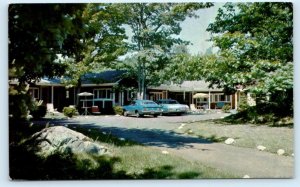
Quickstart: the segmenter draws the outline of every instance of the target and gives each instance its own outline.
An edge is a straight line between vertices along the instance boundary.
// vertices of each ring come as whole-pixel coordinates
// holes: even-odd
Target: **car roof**
[[[173,99],[158,99],[160,100],[156,100],[159,101],[177,101]]]

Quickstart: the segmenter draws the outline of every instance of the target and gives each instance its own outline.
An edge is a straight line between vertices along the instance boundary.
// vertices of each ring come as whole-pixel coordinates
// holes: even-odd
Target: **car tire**
[[[143,117],[144,115],[139,113],[138,111],[135,111],[137,117],[140,118],[138,117]]]
[[[156,114],[152,116],[155,117],[155,118],[159,116]]]

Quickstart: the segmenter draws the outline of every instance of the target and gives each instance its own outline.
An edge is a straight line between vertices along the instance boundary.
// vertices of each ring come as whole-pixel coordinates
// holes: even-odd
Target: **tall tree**
[[[214,42],[214,46],[218,48],[217,54],[204,56],[195,61],[187,59],[185,63],[178,64],[184,69],[188,69],[189,75],[187,78],[194,79],[204,79],[209,82],[211,86],[216,85],[223,88],[228,92],[234,92],[239,88],[247,89],[247,91],[255,94],[261,98],[270,98],[264,105],[268,104],[285,112],[279,112],[283,115],[292,114],[293,108],[293,11],[293,7],[291,3],[278,3],[270,2],[260,3],[226,3],[223,7],[219,9],[214,23],[210,24],[207,31],[211,32],[212,36],[211,40]],[[184,73],[180,74],[184,77]]]
[[[9,80],[16,79],[20,82],[17,87],[11,87],[9,92],[10,96],[10,113],[15,113],[15,117],[24,117],[30,101],[27,96],[26,85],[34,82],[44,76],[52,77],[63,74],[65,66],[57,60],[57,54],[69,55],[73,48],[68,48],[75,43],[69,42],[70,45],[66,45],[68,41],[73,41],[75,35],[83,34],[82,32],[83,24],[80,16],[84,7],[84,4],[11,4],[9,7]]]
[[[81,47],[77,48],[72,55],[71,55],[66,59],[64,61],[67,66],[67,70],[65,74],[66,79],[64,81],[66,85],[71,86],[77,86],[77,92],[80,92],[81,83],[81,79],[83,75],[89,72],[98,72],[110,67],[113,61],[118,57],[126,52],[126,46],[124,40],[126,37],[124,28],[121,26],[124,21],[124,15],[121,15],[118,7],[112,4],[88,4],[81,15],[85,26],[85,32],[84,36],[79,37],[75,40]]]
[[[195,10],[212,6],[212,3],[180,3],[182,4],[174,3],[135,3],[131,4],[123,4],[123,12],[127,19],[126,23],[131,28],[133,35],[130,44],[131,51],[136,53],[137,64],[136,69],[138,80],[138,98],[145,98],[145,90],[146,86],[154,83],[155,78],[159,77],[162,71],[166,66],[169,57],[168,55],[175,44],[182,44],[187,43],[178,37],[181,31],[180,23],[186,19],[186,17],[196,17]]]

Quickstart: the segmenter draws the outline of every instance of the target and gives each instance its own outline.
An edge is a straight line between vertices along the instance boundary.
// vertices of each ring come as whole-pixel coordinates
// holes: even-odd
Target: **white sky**
[[[194,44],[189,46],[188,45],[189,52],[192,54],[205,53],[206,49],[212,46],[212,42],[210,42],[206,41],[210,38],[210,33],[206,31],[207,28],[210,23],[213,23],[215,18],[217,14],[218,9],[224,5],[224,3],[216,3],[215,6],[205,9],[201,9],[197,11],[197,15],[201,16],[198,18],[188,18],[181,24],[182,28],[181,32],[180,37],[185,40],[190,41]]]

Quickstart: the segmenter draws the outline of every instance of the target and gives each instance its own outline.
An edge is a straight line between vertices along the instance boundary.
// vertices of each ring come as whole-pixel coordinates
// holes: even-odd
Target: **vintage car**
[[[160,106],[156,103],[150,100],[133,100],[130,105],[123,106],[123,115],[125,116],[132,115],[136,115],[137,117],[141,117],[145,115],[152,115],[155,117],[156,117],[162,113],[162,107]]]
[[[161,106],[162,106],[162,114],[173,114],[180,115],[184,114],[189,111],[189,107],[187,105],[181,104],[177,101],[172,99],[160,99],[162,100],[158,100],[155,102]]]

